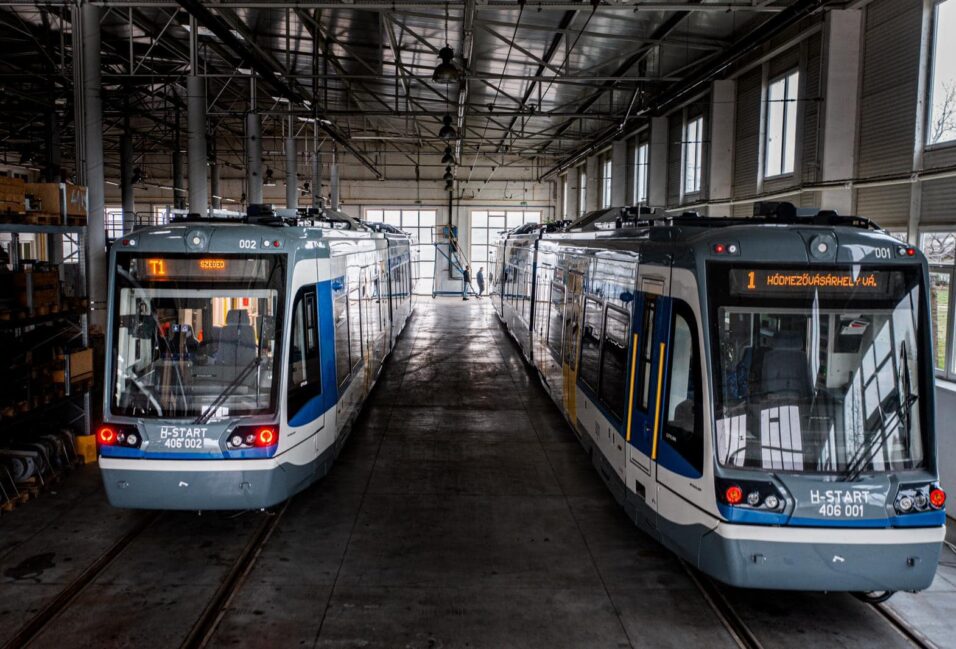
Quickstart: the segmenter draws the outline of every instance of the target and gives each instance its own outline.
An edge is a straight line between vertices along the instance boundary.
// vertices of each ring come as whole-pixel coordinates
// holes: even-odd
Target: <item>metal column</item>
[[[330,169],[330,206],[332,210],[339,210],[339,171],[337,157],[335,148],[333,147]]]
[[[208,194],[206,127],[206,104],[204,79],[198,75],[198,28],[195,18],[190,16],[190,74],[187,78],[188,135],[189,211],[205,216],[208,212],[209,201]]]
[[[132,138],[127,120],[125,127],[120,139],[120,183],[122,210],[123,234],[129,233],[135,228],[135,210],[133,180],[133,157]]]
[[[263,183],[261,167],[262,161],[262,148],[260,134],[260,116],[254,112],[249,112],[246,119],[246,134],[247,142],[246,149],[247,189],[247,204],[261,204],[263,199]]]
[[[321,152],[316,144],[313,156],[312,165],[312,182],[311,189],[312,207],[318,209],[322,201],[321,197],[322,169]]]
[[[220,166],[215,158],[214,158],[210,164],[210,181],[211,207],[214,209],[222,209],[222,200],[220,184]]]
[[[293,125],[290,117],[289,124],[289,130],[285,144],[286,164],[286,208],[294,209],[298,207],[297,166],[297,153],[296,142],[292,130]]]
[[[91,312],[90,323],[93,328],[102,331],[106,325],[107,269],[104,198],[103,131],[101,88],[101,55],[100,22],[102,10],[89,2],[72,8],[73,24],[73,52],[81,57],[81,64],[74,67],[77,107],[78,152],[82,152],[83,164],[77,165],[81,183],[86,184],[88,193],[87,276]]]
[[[175,112],[174,123],[172,160],[173,192],[173,208],[179,210],[184,210],[186,206],[185,184],[184,175],[182,154],[181,131],[181,114],[178,107]]]

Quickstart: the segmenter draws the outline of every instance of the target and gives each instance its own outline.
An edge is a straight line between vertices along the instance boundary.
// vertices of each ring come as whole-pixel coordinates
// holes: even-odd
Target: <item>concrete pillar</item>
[[[103,10],[88,2],[73,8],[73,52],[81,57],[81,65],[74,65],[75,85],[77,89],[77,99],[81,104],[76,111],[83,121],[77,123],[77,130],[82,132],[78,138],[82,144],[83,165],[79,165],[80,181],[87,186],[88,214],[87,253],[87,278],[91,312],[90,317],[90,329],[103,331],[106,323],[106,304],[108,283],[104,200],[105,186],[103,155],[103,122],[101,92],[101,52],[100,21]]]
[[[132,178],[133,161],[132,138],[128,130],[128,123],[127,128],[120,138],[120,183],[123,226],[123,233],[128,233],[135,228],[135,213],[134,192]]]
[[[312,164],[312,176],[311,189],[312,207],[317,209],[321,203],[322,164],[321,157],[321,151],[316,147],[313,155]]]
[[[339,210],[339,189],[339,170],[336,152],[334,148],[333,149],[330,170],[330,207],[334,210]]]
[[[577,166],[568,170],[568,181],[569,185],[566,218],[573,220],[581,215],[580,207],[580,194],[581,190],[580,183],[580,173],[581,167]]]
[[[855,140],[858,122],[858,92],[861,70],[860,60],[862,45],[862,10],[835,10],[825,13],[825,44],[827,65],[824,97],[823,146],[821,173],[822,182],[854,178],[856,166],[856,151]],[[821,195],[821,207],[845,214],[853,213],[853,190],[847,186],[824,190]]]
[[[286,165],[286,208],[294,209],[298,207],[297,166],[297,151],[296,142],[290,131],[285,143]]]
[[[598,156],[594,155],[587,159],[586,164],[586,171],[587,175],[585,191],[586,191],[586,212],[597,210],[600,206],[601,194],[601,182]]]
[[[60,130],[56,108],[51,99],[51,107],[47,113],[45,127],[46,164],[44,171],[44,177],[47,182],[61,182],[61,172],[62,162]]]
[[[260,116],[254,112],[249,112],[246,119],[246,159],[247,181],[247,204],[261,204],[263,200],[262,159],[262,148],[260,134]]]
[[[184,210],[186,207],[186,201],[185,184],[182,152],[181,129],[181,115],[178,107],[175,112],[174,122],[172,164],[173,188],[173,208],[179,210]]]
[[[627,157],[627,142],[623,140],[614,141],[612,148],[612,171],[611,194],[611,205],[617,207],[629,205],[627,194],[627,178],[629,167]]]
[[[187,79],[188,138],[189,186],[189,212],[204,215],[208,213],[209,200],[208,193],[206,127],[206,103],[204,78],[191,74]]]
[[[214,209],[222,209],[222,201],[220,177],[220,166],[215,159],[210,164],[210,193],[211,207]]]
[[[736,83],[732,80],[718,80],[713,83],[711,95],[711,138],[709,172],[709,200],[714,201],[729,201],[732,194],[736,89]],[[727,208],[714,210],[715,214],[729,213],[729,204]]]
[[[666,207],[667,199],[668,132],[668,117],[653,117],[651,121],[651,132],[649,157],[650,161],[648,175],[648,205],[652,207]]]

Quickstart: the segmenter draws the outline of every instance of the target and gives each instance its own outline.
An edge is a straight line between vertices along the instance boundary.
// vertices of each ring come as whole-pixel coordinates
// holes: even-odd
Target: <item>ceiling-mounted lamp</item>
[[[457,139],[457,133],[455,129],[452,125],[452,117],[447,112],[443,118],[443,125],[439,132],[439,137],[445,140]]]
[[[453,180],[454,177],[452,173],[451,168],[450,166],[446,166],[445,169],[445,173],[443,174],[443,178],[445,181],[449,181]]]
[[[454,164],[455,162],[454,156],[452,150],[450,146],[445,146],[444,153],[441,159],[441,163],[446,164]]]
[[[461,75],[460,70],[454,62],[454,50],[446,44],[439,52],[438,55],[441,62],[438,64],[433,73],[433,81],[438,82],[451,83],[459,80]]]
[[[263,182],[263,186],[270,187],[277,185],[274,178],[274,173],[272,169],[267,167],[265,175]]]

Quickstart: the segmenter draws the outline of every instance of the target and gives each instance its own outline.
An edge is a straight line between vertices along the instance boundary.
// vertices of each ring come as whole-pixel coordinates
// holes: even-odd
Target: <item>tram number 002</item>
[[[240,249],[257,249],[257,240],[251,239],[240,239],[238,243]]]
[[[828,503],[821,506],[818,511],[822,516],[831,517],[859,518],[863,517],[864,511],[863,505],[855,504],[842,505],[832,503]]]

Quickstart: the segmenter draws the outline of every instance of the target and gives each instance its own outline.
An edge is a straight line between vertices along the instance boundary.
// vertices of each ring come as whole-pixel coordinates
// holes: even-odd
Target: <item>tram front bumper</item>
[[[106,493],[111,506],[124,508],[185,510],[240,510],[266,508],[281,503],[296,492],[314,476],[315,464],[299,466],[274,460],[201,461],[131,460],[100,457],[100,465]]]
[[[933,581],[945,534],[945,526],[922,528],[813,528],[775,527],[721,523],[702,538],[699,559],[701,570],[723,582],[738,587],[790,590],[827,591],[918,591],[928,588]]]

